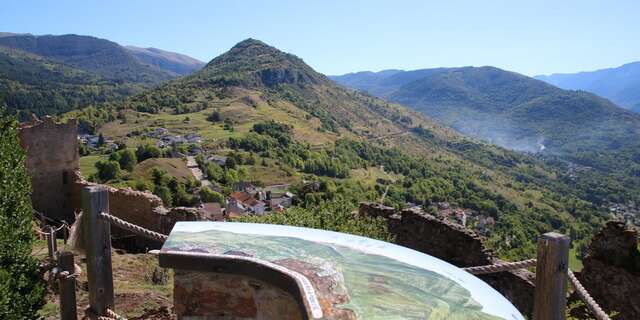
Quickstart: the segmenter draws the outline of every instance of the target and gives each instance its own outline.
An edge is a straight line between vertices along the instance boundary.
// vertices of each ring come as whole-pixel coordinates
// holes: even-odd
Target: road
[[[199,167],[193,156],[187,156],[187,166],[191,171],[195,178],[201,182],[202,187],[210,187],[213,185],[210,181],[205,178],[203,173]]]

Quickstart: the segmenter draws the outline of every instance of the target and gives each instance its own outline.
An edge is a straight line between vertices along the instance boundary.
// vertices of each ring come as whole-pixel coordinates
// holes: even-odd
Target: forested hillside
[[[136,92],[140,92],[143,88],[140,84],[123,83],[103,78],[98,75],[65,65],[59,62],[19,50],[0,46],[0,104],[5,105],[10,113],[18,112],[21,119],[26,119],[31,111],[38,115],[55,114],[90,105],[115,100]]]
[[[71,35],[52,36],[48,35],[44,36],[22,35],[16,36],[0,37],[0,46],[22,50],[89,72],[94,73],[110,80],[147,84],[156,84],[174,77],[169,73],[156,67],[143,63],[123,47],[114,42],[89,36]]]
[[[640,167],[640,116],[620,108],[607,100],[583,91],[567,91],[525,76],[491,67],[473,68],[474,67],[431,69],[401,72],[371,74],[363,73],[334,77],[336,81],[376,94],[389,100],[409,106],[462,132],[511,149],[539,153],[550,158],[558,157],[569,161],[568,166],[586,166],[584,176],[589,176],[589,185],[602,184],[597,180],[605,180],[607,186],[616,185],[619,190],[638,190]],[[373,86],[359,86],[357,79],[361,77],[374,78]]]
[[[156,49],[126,48],[107,40],[86,36],[71,35],[55,36],[35,36],[28,34],[3,33],[0,37],[0,104],[5,105],[10,112],[18,112],[20,119],[24,119],[32,112],[38,115],[57,114],[109,101],[116,101],[124,97],[144,90],[167,80],[191,73],[202,67],[203,63],[186,56]]]
[[[252,171],[286,173],[286,178],[295,182],[291,189],[298,195],[300,207],[315,207],[326,201],[346,203],[355,208],[360,201],[376,201],[383,198],[386,204],[401,207],[414,203],[427,207],[442,202],[474,210],[481,216],[494,218],[497,222],[487,232],[495,248],[504,256],[532,256],[536,237],[542,232],[556,229],[571,234],[579,244],[609,215],[606,209],[587,199],[586,189],[577,186],[574,177],[531,156],[520,154],[463,137],[416,112],[371,96],[342,88],[308,66],[300,58],[280,51],[257,40],[249,39],[239,43],[224,54],[212,60],[201,71],[128,98],[123,102],[98,110],[92,108],[73,112],[65,116],[80,118],[81,123],[105,136],[135,148],[154,141],[146,138],[145,132],[162,128],[179,132],[198,132],[203,138],[202,148],[226,153],[235,159],[233,166],[220,167],[206,162],[206,174],[222,186],[231,186],[240,179],[252,176]],[[609,196],[606,192],[588,195],[596,199]],[[377,177],[367,181],[361,178],[373,174]],[[140,183],[124,181],[134,187]]]

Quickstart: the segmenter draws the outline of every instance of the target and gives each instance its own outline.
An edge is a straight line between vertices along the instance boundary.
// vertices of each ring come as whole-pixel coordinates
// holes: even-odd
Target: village
[[[249,215],[262,215],[281,212],[293,205],[295,195],[287,190],[289,186],[288,184],[278,183],[270,185],[258,186],[249,181],[241,180],[231,185],[224,186],[214,181],[206,175],[204,165],[210,162],[222,167],[228,166],[228,156],[211,151],[202,149],[203,138],[197,133],[176,134],[165,128],[159,127],[128,134],[126,138],[141,137],[147,140],[154,141],[154,145],[161,150],[167,150],[162,154],[168,158],[182,159],[198,185],[190,191],[197,200],[192,206],[201,209],[205,214],[206,220],[219,221]],[[79,133],[78,138],[79,148],[86,148],[94,153],[110,154],[126,147],[124,143],[106,138],[99,134]],[[204,188],[223,195],[222,201],[204,201],[198,196]]]

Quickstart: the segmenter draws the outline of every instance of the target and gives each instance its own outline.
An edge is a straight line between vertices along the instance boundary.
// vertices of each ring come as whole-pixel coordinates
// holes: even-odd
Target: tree
[[[237,161],[232,157],[228,157],[225,162],[225,167],[230,169],[234,169],[237,165]]]
[[[32,221],[32,210],[30,198],[31,189],[28,175],[24,166],[25,160],[25,153],[20,147],[17,135],[17,121],[3,114],[4,110],[0,107],[0,182],[0,237],[0,290],[0,319],[37,319],[36,311],[44,304],[44,287],[38,272],[37,262],[31,257],[31,247],[33,242]]]
[[[105,161],[99,161],[94,165],[98,170],[97,175],[100,181],[107,181],[117,179],[120,175],[120,165],[117,161],[107,160]]]
[[[136,153],[137,159],[140,162],[150,158],[157,158],[161,157],[161,151],[157,146],[148,144],[150,145],[141,145],[136,149]]]
[[[173,202],[173,197],[170,189],[166,186],[161,185],[157,185],[154,189],[154,194],[155,194],[162,199],[164,205],[168,207],[172,206]]]
[[[211,122],[217,122],[221,121],[221,116],[219,112],[219,111],[215,110],[212,114],[207,117],[207,120]]]
[[[212,162],[208,162],[205,168],[205,172],[208,178],[215,181],[220,181],[223,179],[224,175],[224,170],[216,163]]]
[[[137,157],[135,153],[135,152],[130,149],[125,149],[117,152],[121,155],[120,156],[119,163],[121,168],[125,170],[132,171],[133,171],[133,169],[137,163]]]
[[[202,202],[217,202],[223,204],[224,202],[224,196],[221,194],[207,187],[203,187],[200,192],[200,197]]]
[[[97,147],[101,147],[105,145],[105,139],[101,132],[98,137]]]
[[[393,242],[394,238],[388,231],[387,223],[384,218],[379,217],[377,218],[364,217],[353,214],[353,205],[345,201],[337,202],[323,202],[316,206],[311,208],[305,208],[297,207],[291,208],[280,214],[273,214],[261,216],[243,216],[233,221],[288,225],[335,231],[363,236],[386,241]]]

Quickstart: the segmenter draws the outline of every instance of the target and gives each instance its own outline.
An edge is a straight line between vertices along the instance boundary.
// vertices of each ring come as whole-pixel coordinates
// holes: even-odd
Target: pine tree
[[[25,167],[25,153],[19,145],[17,133],[17,122],[14,118],[4,115],[4,110],[0,107],[0,319],[35,319],[37,310],[44,304],[44,287],[38,272],[37,262],[31,256],[31,247],[34,240],[32,230],[32,208],[30,198],[31,186]]]

